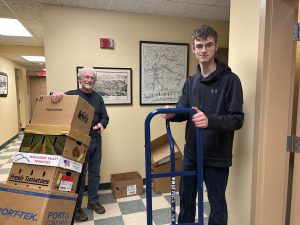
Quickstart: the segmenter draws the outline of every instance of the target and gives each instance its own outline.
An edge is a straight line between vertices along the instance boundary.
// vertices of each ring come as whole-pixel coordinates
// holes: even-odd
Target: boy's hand
[[[192,120],[197,128],[207,128],[208,126],[208,119],[204,113],[196,107],[192,107],[195,111],[196,109],[196,114],[193,115]]]

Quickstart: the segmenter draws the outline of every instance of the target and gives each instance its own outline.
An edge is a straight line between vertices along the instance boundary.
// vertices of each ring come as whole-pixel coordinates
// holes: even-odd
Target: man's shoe
[[[105,212],[105,208],[98,202],[94,204],[92,204],[88,203],[87,208],[91,210],[93,210],[98,214],[104,214]]]
[[[87,221],[88,219],[88,217],[84,211],[80,208],[79,209],[75,209],[75,214],[74,218],[75,220],[80,222]]]

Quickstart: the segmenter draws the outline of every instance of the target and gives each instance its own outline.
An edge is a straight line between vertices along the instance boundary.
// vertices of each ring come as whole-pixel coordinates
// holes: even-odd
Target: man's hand
[[[176,115],[174,114],[161,114],[161,116],[165,119],[170,119],[174,117]],[[163,108],[176,108],[168,105],[167,105]]]
[[[197,113],[193,115],[192,120],[197,128],[207,128],[208,126],[208,119],[205,114],[196,107],[192,107]]]
[[[95,131],[99,130],[100,134],[104,129],[104,128],[102,124],[100,123],[96,124],[93,128],[94,132]]]
[[[51,96],[51,100],[53,103],[57,103],[58,102],[63,98],[64,94],[64,92],[53,92],[53,94]]]

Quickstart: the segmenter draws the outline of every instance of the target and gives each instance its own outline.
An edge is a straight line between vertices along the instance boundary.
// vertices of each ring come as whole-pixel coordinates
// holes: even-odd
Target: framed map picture
[[[7,97],[8,93],[8,77],[6,73],[0,72],[0,97]]]
[[[101,94],[103,98],[105,104],[110,105],[117,105],[121,104],[126,105],[132,105],[132,68],[120,68],[98,67],[93,67],[97,73],[97,79],[93,89]],[[77,67],[77,75],[82,67]],[[78,81],[77,81],[78,88],[82,87]]]
[[[140,105],[170,104],[176,104],[181,94],[182,88],[187,76],[188,76],[189,44],[181,43],[152,42],[147,41],[140,41]]]

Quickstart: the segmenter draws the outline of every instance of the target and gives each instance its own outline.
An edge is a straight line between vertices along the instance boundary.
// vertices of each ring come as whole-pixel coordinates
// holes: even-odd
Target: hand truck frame
[[[170,123],[169,119],[166,119],[166,127],[168,139],[170,148],[171,172],[165,173],[151,173],[151,148],[150,125],[151,119],[158,114],[171,114],[182,113],[195,115],[196,111],[191,108],[160,108],[162,109],[157,109],[149,113],[145,121],[145,153],[146,175],[146,198],[147,220],[147,225],[153,225],[152,204],[152,179],[155,178],[171,177],[171,220],[172,224],[176,224],[176,213],[175,206],[176,208],[175,189],[175,176],[197,176],[198,202],[198,223],[184,223],[179,225],[190,225],[194,224],[203,225],[203,153],[202,144],[201,129],[197,128],[196,137],[197,135],[197,171],[181,171],[175,172],[175,160],[174,145],[170,127]]]

